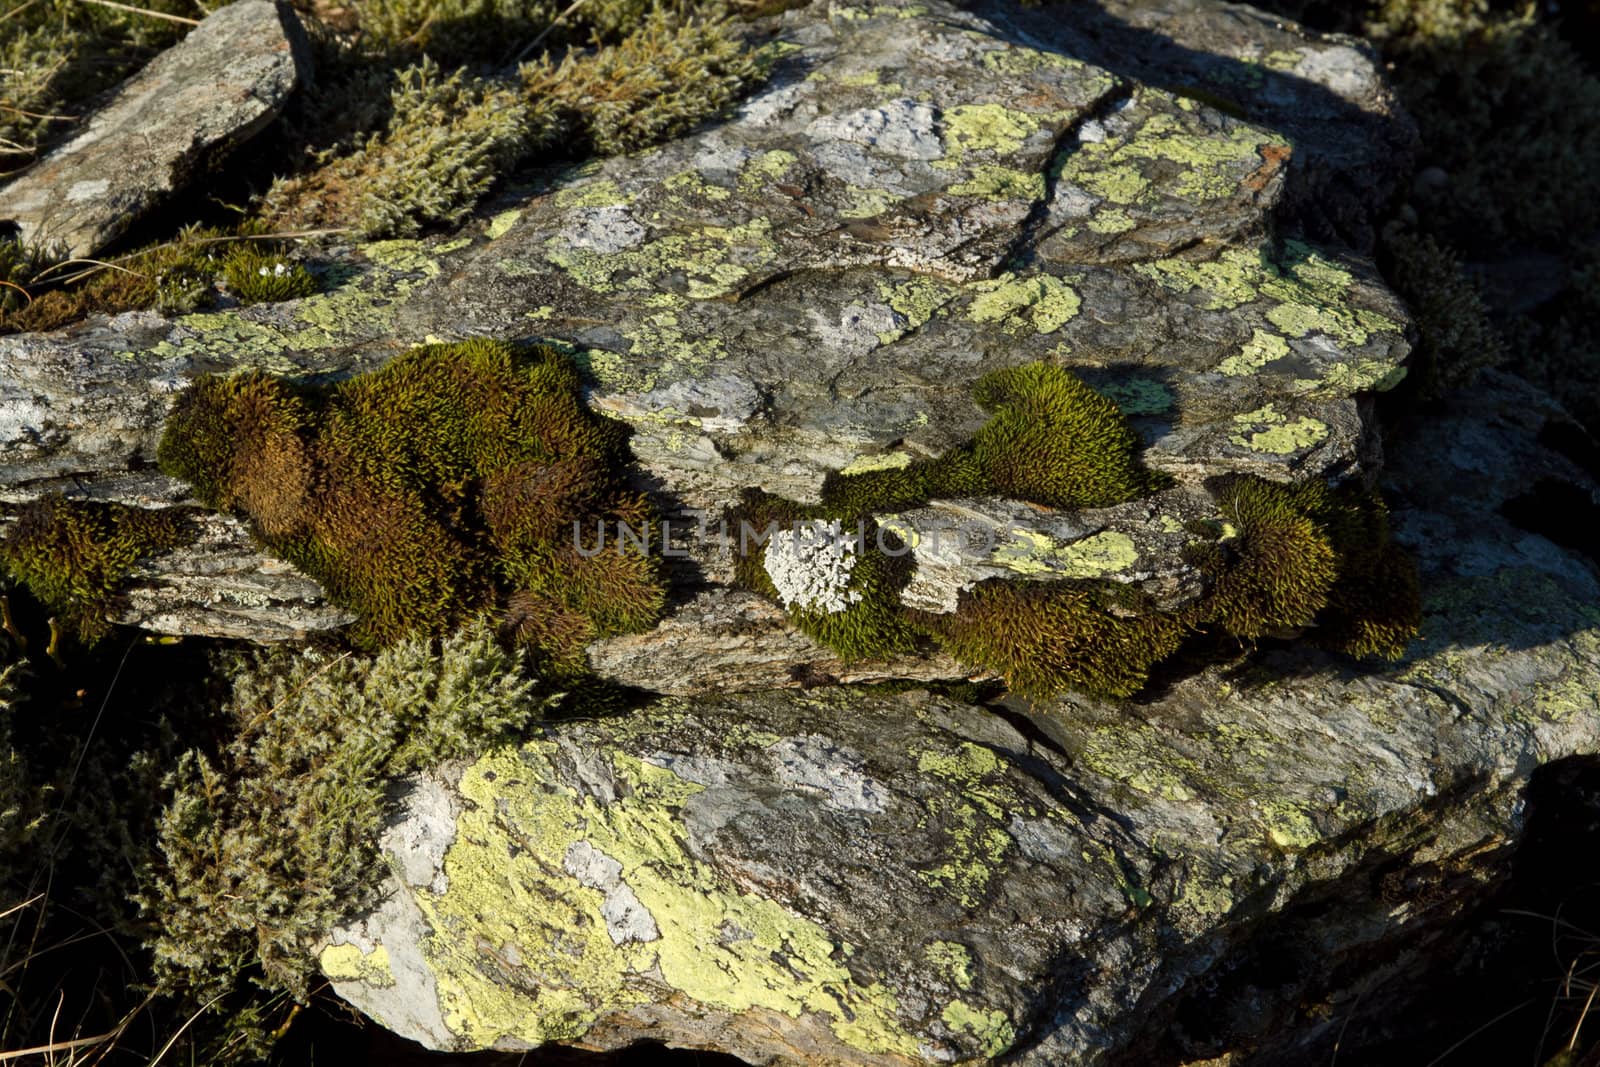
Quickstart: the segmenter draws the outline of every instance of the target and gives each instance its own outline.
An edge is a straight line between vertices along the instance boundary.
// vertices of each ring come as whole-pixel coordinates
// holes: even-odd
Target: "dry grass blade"
[[[514,56],[513,63],[520,63],[530,55],[554,30],[563,25],[565,20],[582,6],[587,0],[575,0],[564,10],[542,31],[520,51]]]
[[[77,2],[90,4],[164,20],[193,27],[200,25],[200,20],[191,19],[186,17],[120,3],[113,0],[77,0]]]
[[[0,22],[3,22],[15,16],[19,15],[37,4],[40,0],[25,0],[25,2],[0,14]]]
[[[172,1035],[157,1054],[150,1062],[149,1067],[156,1067],[187,1029],[203,1014],[211,1007],[221,1000],[224,994],[219,994],[191,1014],[179,1028]]]
[[[58,1052],[63,1052],[100,1045],[119,1036],[121,1032],[120,1028],[95,1036],[51,1043],[18,1050],[0,1051],[0,1062],[8,1062],[30,1056],[51,1055]]]
[[[17,912],[25,909],[36,903],[44,898],[44,894],[40,893],[7,909],[0,913],[0,919],[6,918]]]

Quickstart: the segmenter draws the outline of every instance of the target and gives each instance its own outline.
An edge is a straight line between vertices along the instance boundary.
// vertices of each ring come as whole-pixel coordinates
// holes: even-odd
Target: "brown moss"
[[[657,560],[636,546],[612,544],[590,557],[577,552],[574,528],[623,522],[642,529],[653,517],[649,501],[621,484],[628,457],[626,426],[589,411],[581,399],[577,373],[569,358],[551,348],[475,340],[453,345],[422,346],[372,373],[315,390],[257,373],[200,379],[176,402],[157,455],[164,470],[189,482],[203,504],[247,513],[263,543],[319,580],[333,599],[359,613],[352,635],[359,644],[377,646],[414,633],[441,634],[480,612],[503,609],[521,636],[541,642],[538,651],[567,668],[581,667],[582,645],[594,637],[646,627],[659,615],[664,595]]]

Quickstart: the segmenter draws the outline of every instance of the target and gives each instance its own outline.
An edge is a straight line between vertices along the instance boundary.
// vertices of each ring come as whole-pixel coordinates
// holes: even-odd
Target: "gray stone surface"
[[[1361,255],[1282,236],[1274,224],[1306,165],[1333,183],[1350,128],[1385,129],[1387,101],[1369,61],[1343,44],[1262,29],[1264,45],[1339,71],[1339,92],[1296,74],[1251,110],[1218,109],[1082,30],[1116,11],[1076,4],[1074,18],[1027,26],[941,4],[811,6],[781,16],[782,52],[769,82],[726,121],[651,151],[597,163],[506,194],[481,223],[446,238],[328,249],[330,289],[297,302],[164,319],[146,313],[86,324],[58,335],[0,338],[0,501],[21,502],[48,491],[159,507],[182,493],[149,465],[171,397],[196,373],[247,367],[331,377],[376,367],[412,343],[485,334],[567,344],[588,373],[593,405],[632,424],[641,480],[670,512],[718,512],[749,486],[812,499],[825,474],[933,457],[970,436],[984,419],[970,387],[987,370],[1042,359],[1066,365],[1122,403],[1147,443],[1146,461],[1180,480],[1176,489],[1119,509],[1063,515],[986,500],[945,502],[890,521],[918,536],[958,515],[995,531],[994,551],[954,561],[920,538],[915,603],[946,609],[961,589],[991,575],[1098,576],[1139,584],[1169,607],[1195,595],[1199,579],[1180,557],[1182,522],[1216,514],[1206,478],[1241,471],[1281,480],[1373,478],[1380,447],[1364,413],[1365,398],[1402,376],[1408,325],[1400,305]],[[959,677],[949,661],[926,656],[849,668],[729,594],[727,551],[694,538],[671,615],[657,632],[594,648],[595,667],[623,682],[664,692],[809,683],[821,677]],[[215,616],[204,583],[173,583],[126,598],[117,620],[169,632],[238,634],[238,613]],[[1172,17],[1195,49],[1217,34],[1219,62],[1237,67],[1242,44],[1229,8],[1188,5]],[[1301,122],[1289,138],[1273,125],[1285,115],[1335,100],[1357,127]],[[1392,179],[1405,159],[1364,159],[1363,188]],[[263,640],[298,630],[311,615],[259,630]]]
[[[292,90],[309,74],[309,53],[299,21],[287,4],[264,0],[241,0],[211,13],[183,40],[154,59],[130,79],[66,141],[0,188],[0,219],[20,226],[22,240],[62,244],[73,257],[96,255],[148,212],[181,190],[227,152],[254,135],[278,115]]]
[[[732,1053],[756,1064],[931,1064],[992,1061],[1028,1065],[1183,1062],[1253,1049],[1251,1064],[1319,1062],[1344,1019],[1387,980],[1385,1012],[1414,969],[1446,952],[1453,925],[1502,879],[1525,824],[1520,792],[1537,767],[1600,747],[1600,572],[1593,561],[1509,523],[1498,508],[1540,477],[1597,490],[1592,477],[1536,440],[1560,410],[1516,379],[1498,376],[1448,409],[1407,421],[1388,481],[1399,537],[1416,551],[1424,576],[1424,633],[1401,663],[1374,669],[1296,647],[1176,678],[1134,703],[1074,699],[974,708],[929,694],[839,688],[666,699],[625,717],[553,724],[535,740],[426,777],[384,847],[404,876],[381,911],[331,935],[320,956],[339,994],[389,1027],[437,1048],[522,1048],[552,1040],[605,1049],[645,1038]],[[435,816],[441,795],[454,799],[453,833]]]

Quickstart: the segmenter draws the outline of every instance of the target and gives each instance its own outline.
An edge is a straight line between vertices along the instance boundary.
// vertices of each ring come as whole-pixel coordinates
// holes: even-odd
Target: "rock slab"
[[[81,131],[0,190],[0,219],[17,225],[22,241],[60,242],[74,258],[94,255],[122,235],[135,220],[181,189],[223,154],[255,135],[279,114],[292,91],[308,75],[310,59],[302,28],[289,6],[268,0],[243,0],[213,12],[181,42],[160,55],[118,89],[112,99],[90,117]]]
[[[541,737],[414,780],[382,843],[394,870],[381,908],[333,932],[318,958],[340,995],[389,1028],[437,1049],[522,1049],[553,1041],[606,1049],[650,1039],[794,1067],[1004,1062],[1025,1067],[1192,1062],[1250,1049],[1236,1064],[1319,1063],[1365,995],[1449,949],[1451,926],[1505,875],[1525,822],[1520,794],[1537,768],[1600,747],[1600,581],[1593,560],[1510,523],[1499,509],[1535,479],[1556,479],[1594,493],[1592,476],[1539,441],[1563,413],[1516,379],[1498,378],[1450,410],[1413,419],[1390,477],[1397,536],[1416,552],[1425,578],[1425,633],[1402,662],[1373,670],[1298,647],[1178,678],[1140,701],[969,705],[926,692],[839,688],[663,699],[624,717],[552,723]]]

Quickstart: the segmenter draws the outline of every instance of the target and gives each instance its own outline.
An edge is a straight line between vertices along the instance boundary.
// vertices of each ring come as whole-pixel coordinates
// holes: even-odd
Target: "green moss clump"
[[[1410,308],[1417,323],[1419,340],[1411,362],[1411,375],[1425,391],[1435,394],[1470,384],[1484,368],[1497,365],[1504,360],[1505,346],[1489,318],[1478,287],[1466,274],[1458,257],[1430,235],[1409,233],[1396,229],[1385,235],[1384,248],[1389,258],[1389,277]]]
[[[1133,591],[1110,582],[1038,582],[989,580],[962,594],[955,614],[919,616],[961,662],[1001,674],[1011,689],[1025,697],[1045,697],[1070,689],[1102,697],[1128,697],[1142,688],[1153,665],[1175,653],[1187,629],[1179,617],[1152,611]]]
[[[840,611],[828,611],[813,606],[785,605],[790,619],[798,628],[848,661],[885,657],[908,652],[915,648],[917,632],[900,605],[900,594],[913,574],[914,562],[902,541],[863,516],[841,531],[844,536],[860,540],[844,593],[854,601]],[[803,524],[830,519],[827,507],[803,506],[768,493],[748,490],[730,518],[730,536],[737,539],[736,582],[742,586],[779,602],[783,601],[766,567],[766,551],[773,537],[790,535]]]
[[[851,517],[918,507],[931,500],[988,494],[1002,495],[1051,507],[1074,508],[1104,507],[1141,497],[1172,483],[1168,476],[1145,469],[1138,459],[1139,439],[1115,402],[1094,391],[1069,371],[1049,364],[1034,363],[988,373],[975,385],[974,398],[991,416],[970,442],[934,460],[915,462],[902,468],[850,474],[832,474],[823,482],[822,503],[831,513]]]
[[[626,425],[591,412],[581,400],[577,371],[568,357],[552,348],[475,340],[419,347],[377,371],[316,390],[257,373],[199,379],[176,403],[157,453],[163,470],[188,482],[207,507],[246,512],[264,544],[320,581],[333,599],[360,615],[351,636],[370,648],[413,634],[443,634],[485,609],[504,611],[518,634],[556,665],[579,670],[583,645],[596,637],[645,628],[657,619],[665,597],[658,562],[648,551],[612,536],[604,546],[579,547],[574,527],[648,529],[654,516],[646,500],[622,485],[628,457]]]
[[[310,295],[318,290],[316,279],[304,265],[287,259],[276,251],[254,242],[246,242],[234,246],[223,259],[223,275],[231,292],[244,304],[284,301]]]
[[[1408,555],[1390,541],[1387,510],[1377,495],[1349,488],[1331,489],[1321,482],[1290,487],[1253,478],[1234,479],[1219,495],[1222,515],[1235,531],[1217,543],[1197,542],[1195,560],[1213,581],[1211,593],[1187,612],[1192,625],[1215,628],[1244,640],[1293,635],[1310,628],[1313,642],[1350,655],[1399,658],[1421,622],[1420,595],[1415,565]]]
[[[376,847],[387,809],[388,781],[523,735],[551,704],[527,675],[522,655],[504,650],[488,627],[477,625],[438,643],[423,639],[404,640],[373,656],[263,653],[230,665],[234,691],[224,710],[233,727],[231,741],[213,757],[196,750],[185,753],[170,777],[174,797],[160,818],[159,841],[165,861],[140,900],[153,921],[156,985],[159,990],[205,1001],[234,987],[244,966],[259,959],[270,982],[306,997],[311,943],[372,901],[384,866]]]
[[[29,302],[0,312],[0,332],[52,330],[94,313],[113,314],[136,309],[154,309],[168,315],[183,314],[212,304],[216,295],[214,283],[221,265],[216,250],[229,237],[216,230],[193,226],[183,229],[175,239],[113,259],[109,267],[97,267],[74,274],[59,269],[35,274],[29,291],[36,294]],[[47,283],[51,289],[39,291]]]
[[[1218,625],[1231,635],[1250,640],[1306,628],[1326,605],[1328,594],[1338,574],[1336,553],[1314,516],[1327,492],[1320,484],[1288,487],[1254,478],[1236,480],[1222,492],[1219,502],[1224,520],[1233,525],[1237,533],[1221,542],[1221,550],[1207,561],[1213,577],[1213,591],[1198,610],[1200,620]]]
[[[1034,363],[990,373],[977,383],[974,398],[993,416],[974,438],[973,453],[979,476],[1001,494],[1052,507],[1071,508],[1103,507],[1138,498],[1172,483],[1170,478],[1144,469],[1137,459],[1140,441],[1117,405],[1063,369],[1046,364]]]
[[[50,611],[69,624],[84,643],[92,643],[110,629],[105,617],[124,578],[139,560],[191,542],[192,534],[185,519],[172,509],[152,510],[118,504],[68,501],[58,495],[49,495],[19,508],[0,546],[0,564]]]

